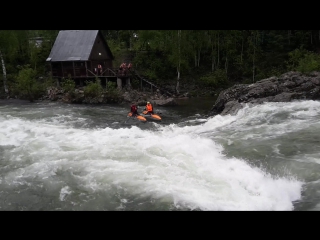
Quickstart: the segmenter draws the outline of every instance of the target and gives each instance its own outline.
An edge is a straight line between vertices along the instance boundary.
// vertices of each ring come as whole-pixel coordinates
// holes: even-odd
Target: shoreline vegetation
[[[5,94],[0,94],[0,99],[7,100],[19,100],[33,102],[56,102],[76,104],[121,104],[134,102],[138,105],[144,106],[147,101],[150,101],[157,106],[176,105],[179,99],[194,98],[218,95],[216,93],[204,90],[199,91],[195,91],[191,89],[183,88],[179,95],[169,95],[158,89],[154,91],[141,91],[133,89],[118,89],[114,86],[109,86],[108,89],[102,87],[99,82],[99,78],[96,82],[93,82],[88,85],[83,87],[75,86],[73,81],[71,79],[63,82],[61,87],[45,84],[36,88],[38,92],[27,92],[23,95]]]

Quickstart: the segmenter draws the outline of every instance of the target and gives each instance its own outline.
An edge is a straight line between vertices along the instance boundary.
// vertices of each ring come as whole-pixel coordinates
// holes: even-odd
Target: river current
[[[267,103],[255,106],[245,106],[235,115],[205,117],[215,101],[210,98],[182,100],[178,106],[154,108],[162,118],[161,122],[149,121],[145,123],[127,117],[130,105],[78,105],[53,102],[41,102],[31,103],[22,101],[0,100],[0,210],[28,211],[32,210],[49,211],[75,211],[88,210],[111,211],[230,211],[235,210],[248,211],[300,211],[320,209],[320,101],[298,101],[287,103]]]

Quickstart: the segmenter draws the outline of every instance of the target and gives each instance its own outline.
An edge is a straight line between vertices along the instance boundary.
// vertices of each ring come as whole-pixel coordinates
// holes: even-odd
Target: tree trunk
[[[177,69],[177,76],[176,89],[176,93],[179,94],[179,90],[180,76],[180,64],[179,62]]]
[[[197,56],[196,51],[194,57],[195,55],[195,67],[197,67]]]
[[[211,49],[212,59],[212,65],[211,63],[212,67],[212,74],[214,72],[215,66],[215,56],[213,52],[214,48],[214,43],[212,39],[211,45],[212,51]]]
[[[252,68],[253,78],[253,84],[255,80],[255,40],[253,35],[253,64]]]
[[[178,58],[177,73],[177,78],[176,89],[176,93],[179,94],[179,89],[180,75],[181,59],[181,30],[178,30]]]
[[[241,55],[241,62],[242,64],[243,54],[244,44],[244,40],[243,31],[242,34],[242,42]]]
[[[228,61],[227,56],[225,61],[225,65],[226,77],[228,73]]]
[[[217,55],[218,58],[217,61],[217,66],[219,69],[219,32],[218,34],[218,42],[217,53],[218,57]]]
[[[199,49],[198,52],[197,65],[198,68],[200,65],[200,57],[201,49]]]
[[[5,64],[3,56],[1,50],[0,53],[0,57],[2,66],[3,74],[3,81],[5,93],[7,94],[9,93],[7,85],[7,77]]]
[[[212,56],[212,74],[214,72],[215,68],[215,58],[216,57]]]

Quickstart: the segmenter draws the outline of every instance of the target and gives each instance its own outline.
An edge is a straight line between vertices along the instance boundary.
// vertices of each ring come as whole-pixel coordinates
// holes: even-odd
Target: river
[[[267,103],[256,106],[246,106],[235,115],[205,117],[214,103],[214,98],[195,98],[187,100],[180,100],[178,106],[154,107],[162,118],[161,122],[149,121],[145,123],[126,117],[130,108],[129,104],[119,105],[106,105],[66,104],[55,102],[40,102],[32,103],[14,100],[0,100],[0,210],[27,211],[79,211],[83,210],[114,211],[260,211],[312,211],[320,209],[320,101],[299,101],[287,103]]]

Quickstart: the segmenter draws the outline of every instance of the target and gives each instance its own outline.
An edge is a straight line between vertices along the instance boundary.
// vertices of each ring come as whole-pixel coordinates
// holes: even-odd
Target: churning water
[[[301,101],[286,103],[267,103],[255,106],[246,106],[235,115],[204,117],[205,109],[191,104],[156,109],[164,121],[143,123],[126,117],[130,106],[112,105],[97,106],[87,105],[73,105],[54,103],[35,103],[2,101],[0,103],[0,210],[89,210],[116,211],[163,210],[167,211],[252,210],[285,210],[289,211],[320,210],[320,101]],[[213,100],[206,110],[210,109],[214,102]],[[201,100],[196,100],[202,107]]]

